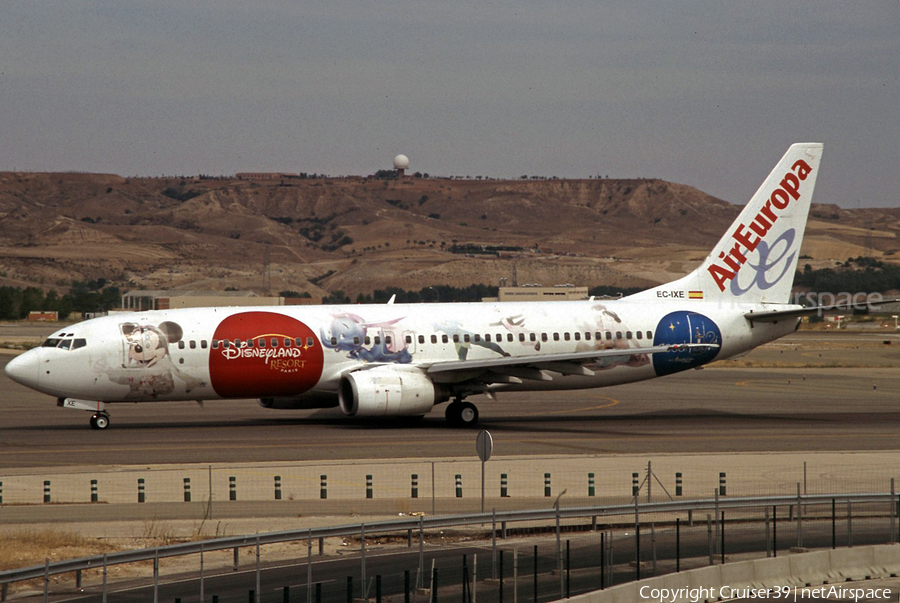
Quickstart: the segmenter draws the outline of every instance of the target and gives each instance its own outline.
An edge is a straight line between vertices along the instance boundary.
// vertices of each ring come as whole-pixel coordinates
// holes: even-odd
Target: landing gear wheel
[[[460,425],[462,421],[461,418],[461,410],[462,402],[455,401],[450,403],[445,410],[445,417],[448,424],[455,427]]]
[[[454,401],[446,407],[445,416],[449,425],[456,427],[472,427],[476,425],[478,421],[478,411],[474,404],[468,402]]]
[[[92,429],[105,430],[109,425],[109,416],[103,413],[99,413],[92,416],[90,420],[90,425]]]
[[[479,414],[477,408],[474,404],[467,402],[462,402],[459,414],[460,425],[466,427],[474,427],[478,422]]]

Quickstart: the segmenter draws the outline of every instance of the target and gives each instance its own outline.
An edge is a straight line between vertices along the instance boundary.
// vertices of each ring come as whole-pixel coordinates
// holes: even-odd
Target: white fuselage
[[[79,323],[58,331],[41,347],[21,355],[9,373],[28,386],[56,397],[115,402],[316,396],[336,396],[342,377],[354,371],[384,365],[424,369],[437,363],[510,357],[530,357],[604,349],[630,349],[668,343],[710,343],[718,346],[699,355],[667,353],[606,356],[587,366],[590,374],[551,374],[549,379],[515,379],[491,385],[490,391],[515,391],[594,388],[648,379],[736,355],[795,330],[797,320],[752,324],[743,315],[758,307],[750,304],[722,306],[704,301],[591,301],[571,302],[408,304],[187,309],[116,314]],[[449,385],[477,378],[477,370],[440,377]]]

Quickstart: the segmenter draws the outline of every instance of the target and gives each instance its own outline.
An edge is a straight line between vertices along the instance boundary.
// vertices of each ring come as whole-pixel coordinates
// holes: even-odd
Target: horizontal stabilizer
[[[744,315],[746,319],[752,322],[776,322],[787,319],[814,315],[830,311],[844,311],[849,312],[855,310],[863,310],[873,306],[878,306],[890,303],[899,303],[900,299],[888,299],[879,301],[867,301],[864,303],[851,303],[824,305],[803,308],[799,308],[784,310],[776,310],[756,312],[749,312]]]

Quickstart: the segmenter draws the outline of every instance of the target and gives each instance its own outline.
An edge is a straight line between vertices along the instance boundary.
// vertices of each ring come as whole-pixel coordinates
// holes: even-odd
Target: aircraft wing
[[[855,309],[863,309],[868,307],[900,302],[900,299],[887,299],[878,301],[867,301],[864,303],[848,303],[816,306],[783,310],[771,310],[756,312],[750,312],[743,315],[747,320],[759,322],[776,322],[786,319],[813,315],[827,311],[851,311]]]
[[[472,373],[482,373],[488,371],[495,373],[497,378],[488,380],[496,382],[519,382],[523,379],[542,380],[553,380],[546,371],[570,375],[579,375],[592,376],[594,372],[582,365],[604,358],[679,351],[691,349],[701,349],[718,348],[719,344],[696,344],[686,343],[616,349],[606,349],[580,352],[522,356],[512,356],[497,358],[438,362],[424,368],[427,374],[437,381],[454,380]]]

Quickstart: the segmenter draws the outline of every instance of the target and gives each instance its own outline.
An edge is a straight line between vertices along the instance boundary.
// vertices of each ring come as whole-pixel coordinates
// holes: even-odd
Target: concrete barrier
[[[772,585],[784,580],[786,576],[790,576],[790,556],[780,556],[782,557],[754,560],[754,579],[751,585],[755,589],[768,588]],[[796,586],[798,581],[794,578],[787,582],[787,586]]]
[[[829,573],[832,567],[831,558],[832,551],[826,550],[790,555],[786,558],[790,561],[789,573],[786,577],[794,578],[791,585],[804,587],[816,584],[822,584],[829,580]]]
[[[665,601],[673,603],[686,603],[697,600],[710,602],[719,600],[723,586],[732,589],[767,589],[787,586],[796,587],[815,586],[827,583],[890,577],[900,573],[900,544],[890,544],[848,549],[818,551],[706,567],[625,584],[571,598],[570,603],[636,603],[649,600],[648,595],[655,590],[668,589]]]
[[[858,548],[840,549],[829,551],[832,560],[829,566],[827,579],[831,582],[839,582],[847,580],[862,580],[873,576],[875,561],[873,547],[856,547]]]

